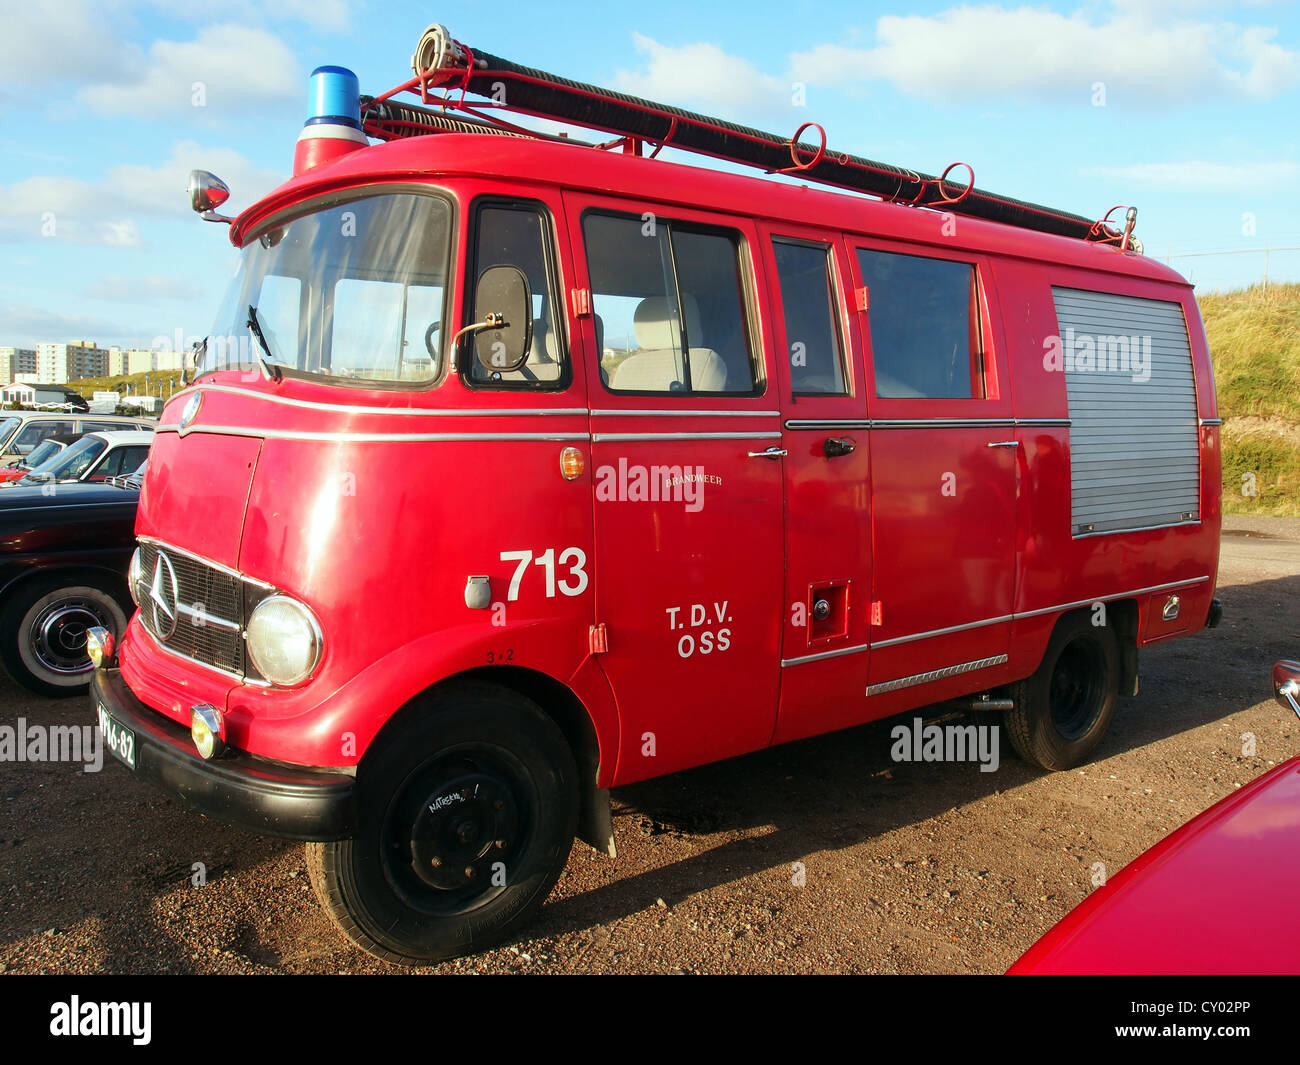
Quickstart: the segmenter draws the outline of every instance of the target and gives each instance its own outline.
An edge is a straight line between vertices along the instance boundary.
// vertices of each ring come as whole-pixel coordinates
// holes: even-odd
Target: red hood
[[[1012,974],[1275,974],[1300,972],[1300,760],[1297,756],[1217,803],[1136,859],[1052,928],[1011,967]]]

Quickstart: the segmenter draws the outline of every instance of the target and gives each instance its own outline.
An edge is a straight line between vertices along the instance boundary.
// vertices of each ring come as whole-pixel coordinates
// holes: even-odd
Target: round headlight
[[[246,627],[245,637],[248,652],[253,664],[265,679],[278,686],[289,687],[300,683],[309,677],[319,661],[322,645],[322,636],[316,620],[306,606],[283,595],[273,595],[261,601],[254,609]]]
[[[128,588],[132,599],[139,607],[139,597],[137,586],[141,578],[141,564],[140,551],[137,546],[131,558],[128,569]]]

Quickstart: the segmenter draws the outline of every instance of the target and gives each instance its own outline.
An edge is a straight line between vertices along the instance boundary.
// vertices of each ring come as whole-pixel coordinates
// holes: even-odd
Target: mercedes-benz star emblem
[[[177,579],[170,561],[165,554],[159,552],[155,563],[148,596],[152,609],[153,626],[156,634],[160,639],[167,640],[176,630],[176,610],[178,595]]]

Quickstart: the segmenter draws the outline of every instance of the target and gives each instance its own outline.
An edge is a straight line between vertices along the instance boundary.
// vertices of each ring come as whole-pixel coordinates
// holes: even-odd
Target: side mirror
[[[216,209],[228,200],[230,193],[228,186],[213,174],[203,170],[192,170],[189,178],[188,191],[192,209],[201,215],[204,220],[229,222],[233,220],[218,214]]]
[[[1300,716],[1300,662],[1289,660],[1275,662],[1272,672],[1273,686],[1275,697],[1279,704]]]
[[[475,355],[480,365],[490,372],[506,372],[516,370],[525,362],[531,346],[532,336],[531,296],[527,279],[523,272],[515,266],[499,265],[485,270],[478,279],[475,294],[475,315],[480,323],[493,322],[493,326],[476,330],[474,337]]]

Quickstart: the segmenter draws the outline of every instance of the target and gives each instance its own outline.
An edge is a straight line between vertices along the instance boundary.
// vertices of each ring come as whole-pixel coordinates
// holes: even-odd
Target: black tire
[[[61,698],[85,694],[94,669],[85,650],[86,631],[95,624],[110,629],[119,640],[125,631],[128,615],[114,593],[101,585],[89,583],[95,579],[82,573],[33,579],[10,593],[0,611],[0,658],[12,679],[35,694]]]
[[[382,732],[358,770],[358,831],[352,840],[306,845],[308,873],[319,900],[345,936],[366,951],[389,962],[421,965],[480,951],[504,940],[533,916],[552,889],[570,854],[578,818],[577,768],[563,734],[535,703],[505,687],[469,682],[442,690],[409,718]]]
[[[1119,684],[1119,653],[1115,631],[1108,626],[1093,626],[1090,612],[1066,615],[1057,624],[1038,670],[1030,677],[1011,686],[1014,708],[1004,713],[1004,722],[1015,751],[1027,762],[1054,771],[1076,767],[1088,759],[1108,730],[1115,708]]]

